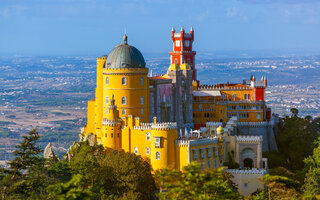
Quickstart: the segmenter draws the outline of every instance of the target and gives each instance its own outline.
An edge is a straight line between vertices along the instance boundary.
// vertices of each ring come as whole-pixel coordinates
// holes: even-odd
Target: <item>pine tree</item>
[[[8,163],[10,167],[10,174],[12,174],[12,178],[15,179],[23,176],[27,170],[33,169],[41,167],[44,161],[44,159],[38,155],[43,151],[40,147],[36,146],[36,142],[39,138],[40,137],[37,131],[37,129],[34,129],[29,132],[27,136],[23,136],[23,141],[15,147],[16,149],[14,152],[15,159],[11,161]]]

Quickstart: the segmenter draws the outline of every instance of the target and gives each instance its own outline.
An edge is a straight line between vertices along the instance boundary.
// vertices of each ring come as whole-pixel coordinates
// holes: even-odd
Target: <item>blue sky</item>
[[[107,54],[116,44],[120,43],[125,30],[128,36],[128,43],[134,45],[144,53],[168,52],[172,46],[170,39],[170,30],[173,25],[178,32],[183,25],[188,31],[192,25],[195,30],[195,49],[200,51],[262,49],[319,49],[320,39],[320,0],[314,0],[0,0],[0,55],[12,54],[27,55],[98,55]]]

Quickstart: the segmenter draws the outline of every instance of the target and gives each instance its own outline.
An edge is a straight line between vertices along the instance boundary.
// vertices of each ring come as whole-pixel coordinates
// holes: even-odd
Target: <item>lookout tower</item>
[[[179,33],[176,33],[174,27],[172,27],[171,33],[171,37],[173,44],[173,51],[169,52],[171,63],[172,64],[178,64],[179,66],[184,63],[186,63],[191,67],[192,73],[192,79],[196,81],[196,75],[195,62],[195,58],[196,52],[192,50],[192,46],[194,39],[194,31],[192,27],[191,28],[189,33],[185,33],[184,27],[182,27]]]

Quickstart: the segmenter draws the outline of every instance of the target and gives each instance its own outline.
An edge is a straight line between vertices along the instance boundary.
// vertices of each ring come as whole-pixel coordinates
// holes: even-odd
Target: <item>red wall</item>
[[[264,88],[255,88],[255,93],[256,101],[260,101],[260,100],[264,101]]]

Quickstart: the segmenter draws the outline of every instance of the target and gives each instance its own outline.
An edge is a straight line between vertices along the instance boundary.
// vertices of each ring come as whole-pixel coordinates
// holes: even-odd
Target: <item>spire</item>
[[[109,105],[115,105],[114,94],[112,94],[111,101],[110,102],[111,104]]]
[[[127,36],[128,35],[124,34],[123,39],[123,43],[126,44],[127,44]]]
[[[153,77],[153,72],[154,71],[150,70],[150,77]]]
[[[181,32],[184,31],[184,27],[182,25],[181,30]]]
[[[172,26],[172,30],[170,31],[175,32],[174,26]]]
[[[194,31],[192,26],[190,30],[192,33]]]
[[[262,82],[264,80],[264,76],[262,76],[261,79]]]

